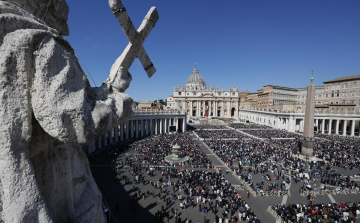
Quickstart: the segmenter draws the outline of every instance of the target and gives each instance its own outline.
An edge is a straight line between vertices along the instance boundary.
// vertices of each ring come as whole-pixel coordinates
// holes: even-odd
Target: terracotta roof
[[[339,82],[345,81],[356,80],[360,80],[360,74],[356,75],[346,76],[335,79],[323,82],[324,84],[328,83]]]

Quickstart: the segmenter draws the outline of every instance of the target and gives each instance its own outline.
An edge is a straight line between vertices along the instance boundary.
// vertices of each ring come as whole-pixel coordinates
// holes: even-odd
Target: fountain
[[[182,153],[182,148],[177,144],[173,146],[172,150],[172,154],[168,156],[165,157],[165,161],[171,163],[171,164],[176,163],[181,163],[186,161],[190,158],[188,156],[184,156]]]

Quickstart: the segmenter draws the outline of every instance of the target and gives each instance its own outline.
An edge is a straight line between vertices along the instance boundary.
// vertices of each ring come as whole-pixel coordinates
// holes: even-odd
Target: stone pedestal
[[[303,137],[302,142],[302,149],[301,153],[305,155],[313,156],[314,139],[314,137]]]

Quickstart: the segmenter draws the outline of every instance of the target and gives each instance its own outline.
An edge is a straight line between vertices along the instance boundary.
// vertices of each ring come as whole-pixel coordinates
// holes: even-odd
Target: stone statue
[[[104,222],[102,207],[102,197],[91,174],[87,158],[81,149],[81,145],[86,145],[107,132],[117,124],[126,123],[132,114],[133,100],[124,92],[128,87],[132,79],[128,69],[135,57],[144,59],[149,77],[155,72],[153,67],[140,43],[131,52],[134,56],[125,51],[120,57],[127,58],[125,65],[118,59],[111,69],[109,76],[101,87],[91,87],[70,44],[62,37],[69,34],[67,23],[69,8],[64,0],[13,0],[9,1],[0,1],[0,167],[0,212],[0,222],[95,222]],[[113,11],[120,1],[110,0],[109,3]],[[141,33],[142,43],[148,33]]]

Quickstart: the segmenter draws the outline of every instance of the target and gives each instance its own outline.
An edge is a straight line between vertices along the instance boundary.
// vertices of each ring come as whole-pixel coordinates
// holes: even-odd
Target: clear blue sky
[[[310,81],[311,70],[314,70],[314,81],[316,85],[322,85],[324,81],[344,76],[360,74],[360,1],[356,0],[228,0],[222,1],[204,0],[122,0],[135,27],[138,28],[151,6],[157,6],[160,19],[143,45],[157,70],[152,78],[148,78],[137,58],[130,69],[133,79],[127,92],[135,101],[144,100],[164,99],[172,94],[174,86],[185,84],[196,63],[208,86],[227,89],[234,85],[241,91],[248,90],[253,92],[268,84],[292,87],[306,87]],[[101,1],[95,0],[67,0],[70,8],[69,20],[70,36],[66,37],[74,48],[77,56],[92,74],[97,86],[106,80],[112,65],[127,45],[128,41],[111,11],[106,0]]]

